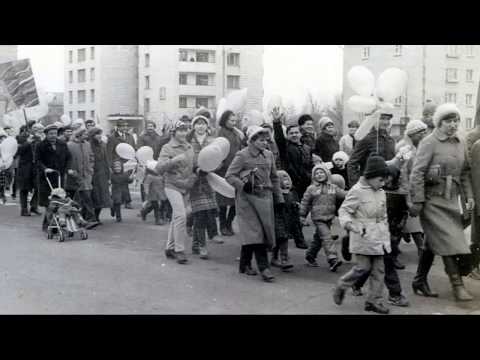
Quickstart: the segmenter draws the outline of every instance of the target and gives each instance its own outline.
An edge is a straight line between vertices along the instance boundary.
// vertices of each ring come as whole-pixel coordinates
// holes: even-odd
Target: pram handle
[[[48,176],[49,173],[57,173],[58,175],[58,187],[61,187],[61,175],[59,171],[57,170],[51,169],[52,171],[48,173],[45,172],[45,177],[49,186],[52,192],[54,189]]]

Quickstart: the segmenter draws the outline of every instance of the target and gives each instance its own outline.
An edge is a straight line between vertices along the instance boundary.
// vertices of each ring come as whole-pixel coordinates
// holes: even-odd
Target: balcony
[[[216,73],[217,71],[217,64],[215,63],[199,62],[192,62],[188,61],[184,62],[183,61],[179,61],[178,66],[178,71],[180,72],[207,73]]]
[[[206,86],[186,85],[179,85],[179,95],[190,96],[216,96],[216,86]]]

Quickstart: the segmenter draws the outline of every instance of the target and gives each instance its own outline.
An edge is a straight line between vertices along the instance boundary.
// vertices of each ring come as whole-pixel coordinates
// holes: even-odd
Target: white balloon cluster
[[[219,103],[218,103],[216,116],[217,122],[225,111],[230,110],[236,113],[241,112],[245,108],[247,100],[247,95],[248,89],[244,87],[244,89],[233,91],[228,94],[225,98],[220,99]]]
[[[354,95],[348,99],[347,104],[354,112],[365,114],[369,114],[380,108],[391,107],[391,104],[395,99],[403,94],[407,85],[408,77],[405,71],[397,68],[389,68],[380,74],[376,82],[373,74],[369,69],[364,66],[353,66],[348,73],[347,77],[350,87],[359,95]]]

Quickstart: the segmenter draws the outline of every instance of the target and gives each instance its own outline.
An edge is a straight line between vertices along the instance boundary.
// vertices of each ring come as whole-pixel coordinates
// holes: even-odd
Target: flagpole
[[[28,128],[28,121],[25,108],[23,106],[23,112],[25,120],[25,123]]]

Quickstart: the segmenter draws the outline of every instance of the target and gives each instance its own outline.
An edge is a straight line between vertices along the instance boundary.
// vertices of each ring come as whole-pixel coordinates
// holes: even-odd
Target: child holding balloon
[[[114,161],[113,166],[113,173],[111,177],[112,191],[112,202],[113,200],[112,216],[115,216],[117,222],[122,222],[121,210],[121,206],[129,196],[129,190],[128,185],[133,182],[134,178],[133,170],[130,170],[125,173],[123,170],[123,164],[119,161]]]

